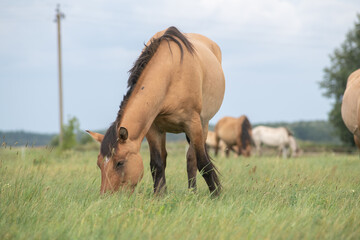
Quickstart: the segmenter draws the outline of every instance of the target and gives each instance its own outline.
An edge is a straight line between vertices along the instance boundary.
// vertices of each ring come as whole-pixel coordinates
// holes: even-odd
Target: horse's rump
[[[342,118],[346,126],[350,132],[360,138],[360,128],[359,130],[360,124],[360,68],[352,73],[349,77],[347,81],[347,85],[344,93],[342,101],[341,112]]]

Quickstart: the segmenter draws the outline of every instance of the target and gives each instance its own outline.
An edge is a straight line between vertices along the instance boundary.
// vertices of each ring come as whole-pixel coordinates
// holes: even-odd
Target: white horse
[[[256,151],[258,155],[261,155],[261,144],[263,144],[274,147],[278,147],[279,151],[279,157],[282,153],[283,158],[287,158],[288,154],[288,148],[290,147],[292,151],[291,157],[296,157],[299,152],[299,150],[295,139],[292,134],[287,128],[283,127],[274,128],[270,127],[262,126],[257,127],[253,128],[253,140],[256,147]]]

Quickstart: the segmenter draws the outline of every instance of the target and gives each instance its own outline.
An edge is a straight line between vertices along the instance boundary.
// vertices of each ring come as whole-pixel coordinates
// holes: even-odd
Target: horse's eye
[[[121,168],[124,164],[124,161],[118,161],[116,164],[116,169],[117,169]]]

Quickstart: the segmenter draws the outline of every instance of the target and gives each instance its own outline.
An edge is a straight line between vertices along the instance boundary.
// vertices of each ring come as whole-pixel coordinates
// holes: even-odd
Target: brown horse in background
[[[207,150],[214,149],[215,152],[216,150],[216,136],[215,132],[211,131],[208,131],[207,139],[206,140],[206,144]],[[231,150],[235,152],[236,156],[238,156],[237,151],[238,153],[237,147],[235,146],[232,147],[232,149],[229,149],[225,143],[224,141],[220,140],[219,145],[220,150],[222,154],[227,154],[226,155],[227,156],[229,155],[229,151]]]
[[[349,130],[354,136],[354,141],[358,148],[360,148],[360,132],[359,128],[360,124],[360,69],[355,71],[348,77],[346,89],[344,93],[342,102],[341,111],[342,118],[346,126]]]
[[[251,154],[252,132],[252,127],[248,119],[244,114],[238,118],[229,117],[225,117],[219,120],[215,126],[216,140],[216,146],[215,155],[217,155],[218,149],[219,144],[220,140],[224,141],[228,148],[232,150],[232,147],[236,146],[238,155],[242,155],[248,158]],[[227,157],[229,155],[227,152]]]
[[[121,104],[116,119],[104,135],[88,131],[93,138],[101,143],[100,152],[97,163],[101,171],[101,193],[123,189],[133,190],[143,175],[143,161],[139,152],[142,141],[146,135],[150,150],[150,164],[155,193],[163,192],[166,188],[165,170],[167,154],[165,145],[166,139],[166,132],[176,133],[185,132],[190,145],[187,154],[188,187],[196,190],[196,179],[197,169],[202,174],[209,188],[210,192],[216,195],[220,192],[221,186],[216,169],[205,150],[205,142],[208,130],[208,122],[217,112],[222,104],[225,88],[225,81],[221,63],[221,51],[216,43],[204,36],[192,33],[183,34],[173,26],[154,35],[145,47],[130,72],[128,83],[129,89]]]

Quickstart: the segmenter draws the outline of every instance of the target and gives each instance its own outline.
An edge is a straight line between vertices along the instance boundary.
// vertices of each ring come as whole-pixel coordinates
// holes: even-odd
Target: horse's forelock
[[[117,126],[116,122],[113,122],[106,132],[104,136],[104,138],[101,144],[100,151],[101,155],[104,157],[108,157],[112,156],[113,152],[117,150],[117,142],[118,138],[117,129],[116,125]]]

